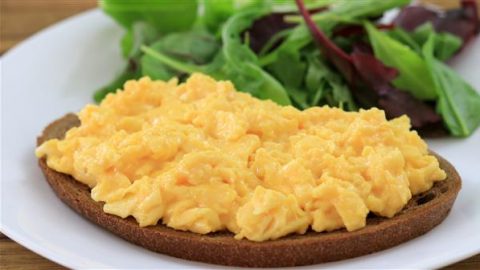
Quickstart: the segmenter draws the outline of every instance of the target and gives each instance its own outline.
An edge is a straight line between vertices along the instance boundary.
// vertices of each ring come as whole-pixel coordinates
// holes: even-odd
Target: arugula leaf
[[[462,43],[461,39],[453,35],[446,33],[442,33],[435,35],[435,43],[436,43],[434,51],[435,57],[442,61],[445,61],[449,59],[457,53],[462,46],[463,43]]]
[[[197,72],[203,72],[205,69],[199,66],[190,63],[186,63],[177,59],[166,54],[160,50],[156,50],[156,47],[142,46],[141,49],[145,54],[144,58],[145,57],[151,57],[151,59],[156,61],[160,64],[162,64],[169,68],[178,72],[183,73],[191,74]]]
[[[255,93],[258,98],[263,99],[269,99],[281,105],[291,105],[291,102],[286,90],[276,79],[266,72],[260,67],[252,63],[245,63],[245,72],[244,77],[239,80],[232,80],[239,89],[239,91],[252,91]],[[251,81],[253,80],[258,80],[258,82]],[[229,78],[233,78],[230,75]],[[250,87],[254,88],[250,90]]]
[[[396,27],[384,33],[388,34],[391,38],[392,38],[406,45],[416,52],[421,54],[421,48],[423,44],[423,43],[419,44],[417,40],[416,41],[412,34],[407,32],[401,28]]]
[[[447,127],[451,133],[456,136],[469,136],[480,124],[480,95],[476,92],[474,88],[461,78],[458,74],[445,64],[434,58],[434,43],[435,37],[432,33],[423,47],[423,53],[432,76],[434,80],[435,88],[439,96],[437,106],[437,110],[442,116]]]
[[[281,82],[285,89],[296,106],[302,109],[309,107],[307,101],[307,92],[301,89],[304,79],[306,71],[307,64],[300,56],[299,52],[293,52],[284,50],[280,52],[278,59],[270,65],[266,67],[266,70],[270,72],[279,82]]]
[[[446,32],[439,33],[435,33],[435,30],[430,22],[425,23],[425,24],[418,27],[412,32],[408,32],[402,29],[403,28],[396,27],[386,33],[391,37],[404,44],[408,46],[413,50],[419,54],[423,53],[422,52],[422,47],[428,39],[429,35],[433,33],[435,34],[434,43],[434,54],[436,58],[442,61],[445,61],[451,58],[462,46],[462,40],[456,36]]]
[[[190,31],[186,32],[172,33],[165,36],[155,43],[160,50],[181,60],[197,64],[204,64],[210,62],[219,49],[220,45],[213,35],[203,31]]]
[[[192,25],[196,19],[198,4],[195,0],[182,1],[176,0],[100,0],[99,5],[105,13],[106,13],[127,29],[131,28],[134,23],[139,21],[143,21],[148,23],[157,29],[160,33],[165,33],[188,30]]]
[[[220,46],[219,42],[212,35],[207,32],[201,31],[189,31],[191,32],[172,33],[167,35],[150,46],[151,49],[157,52],[157,56],[155,57],[150,54],[143,55],[141,59],[142,73],[144,76],[148,76],[154,79],[168,80],[172,77],[181,75],[184,71],[181,69],[175,69],[170,68],[157,59],[159,51],[163,55],[169,56],[181,62],[199,65],[204,65],[212,61],[213,58],[219,50]]]
[[[430,35],[434,34],[434,56],[438,59],[444,61],[448,59],[460,49],[462,45],[462,40],[458,37],[447,32],[436,33],[433,25],[429,22],[428,22],[418,27],[412,32],[412,36],[415,41],[421,46],[429,39]]]
[[[144,54],[141,58],[141,72],[142,76],[147,76],[154,80],[168,80],[173,77],[180,73],[169,68],[150,54]],[[155,52],[163,50],[161,44],[156,43],[148,47]]]
[[[270,99],[282,105],[287,105],[291,104],[289,97],[286,91],[278,81],[259,66],[258,59],[254,52],[249,48],[248,44],[243,44],[239,35],[252,24],[255,19],[260,17],[265,14],[268,10],[256,9],[248,9],[232,16],[224,25],[222,31],[222,40],[223,44],[222,53],[226,63],[229,67],[228,70],[232,73],[230,77],[233,81],[240,91],[253,91],[257,92],[257,97],[264,99]],[[256,90],[248,88],[252,87],[251,82],[256,80],[261,83]],[[234,77],[240,77],[238,80]]]
[[[306,63],[300,59],[300,54],[296,51],[283,50],[279,54],[277,61],[273,62],[272,64],[267,66],[267,70],[268,70],[284,85],[289,88],[299,88],[303,82],[306,70]]]
[[[307,108],[310,107],[308,103],[308,93],[302,89],[293,88],[285,87],[285,88],[289,95],[292,102],[292,105],[302,110]]]
[[[310,106],[327,105],[334,107],[340,107],[348,111],[353,111],[359,109],[354,101],[350,90],[339,74],[330,69],[325,63],[321,61],[318,54],[312,54],[308,59],[308,70],[305,79],[305,85],[309,93],[310,101]]]
[[[374,50],[375,56],[379,58],[385,65],[396,68],[399,72],[399,76],[393,82],[394,86],[409,92],[417,98],[423,100],[431,100],[435,99],[437,94],[434,90],[434,83],[426,63],[420,56],[407,46],[390,37],[386,34],[378,30],[370,23],[366,22],[365,26],[367,30],[369,38]]]

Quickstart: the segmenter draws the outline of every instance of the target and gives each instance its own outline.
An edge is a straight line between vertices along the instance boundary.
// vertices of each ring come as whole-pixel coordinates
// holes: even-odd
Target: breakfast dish
[[[181,259],[156,253],[130,243],[85,219],[59,200],[44,179],[33,151],[36,146],[36,138],[47,124],[69,112],[77,112],[92,100],[92,91],[106,84],[120,72],[124,63],[121,59],[118,42],[125,32],[101,11],[97,9],[63,21],[39,33],[3,55],[0,60],[2,71],[2,140],[1,198],[4,205],[0,219],[0,229],[2,233],[23,246],[52,261],[71,269],[113,268],[118,269],[152,268],[183,269],[228,268]],[[478,179],[477,150],[480,146],[480,133],[477,129],[469,138],[425,138],[430,149],[444,157],[456,168],[462,179],[462,188],[447,218],[430,232],[398,246],[365,256],[301,268],[308,269],[326,268],[331,269],[367,269],[416,268],[437,269],[468,258],[480,252],[480,236],[477,232],[480,225],[480,183]],[[480,39],[473,39],[461,52],[448,62],[456,72],[476,89],[480,89],[478,71]],[[73,55],[72,48],[78,48]]]
[[[411,132],[407,116],[387,121],[383,112],[377,109],[350,112],[324,107],[300,111],[289,106],[283,107],[269,101],[262,101],[236,91],[230,82],[219,82],[200,74],[195,74],[184,83],[153,81],[147,78],[126,83],[125,90],[107,96],[100,106],[88,105],[77,116],[69,115],[49,125],[38,141],[37,155],[40,159],[40,165],[49,183],[60,198],[85,217],[130,241],[156,251],[177,257],[219,264],[246,266],[287,266],[311,264],[354,257],[390,247],[427,232],[446,217],[460,188],[460,179],[454,168],[445,160],[428,152],[427,146],[415,131]]]

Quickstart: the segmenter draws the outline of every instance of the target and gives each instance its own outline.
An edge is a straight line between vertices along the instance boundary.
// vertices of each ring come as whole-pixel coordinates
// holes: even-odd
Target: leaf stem
[[[169,67],[179,71],[184,72],[190,74],[198,72],[203,72],[203,68],[192,65],[185,64],[155,50],[147,46],[143,45],[141,49],[145,54],[150,56],[161,62]]]

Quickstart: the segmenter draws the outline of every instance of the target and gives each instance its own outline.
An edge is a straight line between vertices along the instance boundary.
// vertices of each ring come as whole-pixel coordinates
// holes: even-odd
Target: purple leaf
[[[357,25],[351,24],[349,25],[343,25],[338,27],[333,30],[332,36],[335,37],[340,36],[345,37],[349,37],[359,35],[363,36],[367,33],[362,25]],[[391,24],[379,24],[375,25],[378,29],[393,29],[395,25]]]
[[[287,13],[272,13],[262,17],[255,21],[250,28],[245,31],[248,32],[250,45],[251,49],[255,52],[258,53],[273,36],[278,33],[284,30],[295,26],[295,24],[288,23],[284,21],[284,17]]]
[[[371,54],[365,53],[355,49],[351,56],[361,81],[370,91],[369,95],[370,103],[373,99],[378,107],[383,109],[389,119],[401,116],[405,114],[410,117],[412,126],[418,129],[431,129],[436,126],[441,127],[441,118],[434,110],[431,106],[417,99],[407,92],[393,87],[390,83],[398,74],[397,70],[386,66]],[[360,96],[355,95],[359,100],[366,97],[364,93]],[[359,84],[355,90],[362,88]]]
[[[355,45],[354,50],[351,55],[352,61],[360,78],[370,86],[370,87],[375,88],[376,85],[383,85],[388,84],[397,77],[398,73],[396,69],[385,66],[382,62],[377,59],[362,45],[362,47],[360,50],[359,46]]]
[[[477,4],[475,0],[462,0],[461,4],[462,4],[461,8],[449,10],[444,12],[437,11],[424,6],[410,6],[403,9],[394,21],[395,25],[403,28],[408,31],[412,31],[419,26],[427,22],[431,22],[434,28],[438,32],[447,32],[457,36],[466,42],[480,31],[480,23],[477,8]]]
[[[408,31],[412,31],[419,26],[425,23],[425,22],[432,21],[436,20],[439,14],[435,11],[426,7],[422,6],[410,6],[403,8],[394,20],[394,24]]]
[[[259,53],[262,49],[271,39],[274,36],[280,32],[287,29],[292,28],[297,24],[293,23],[289,23],[284,20],[284,16],[290,15],[297,14],[293,12],[277,12],[275,13],[271,13],[260,18],[255,21],[250,28],[245,31],[249,37],[250,47],[255,53]],[[311,10],[312,14],[324,11],[328,9],[327,7],[322,7]],[[272,50],[282,42],[279,40],[272,46]]]
[[[364,41],[358,41],[352,45],[352,51],[360,52],[373,55],[374,53],[372,46],[368,43]],[[392,69],[394,70],[393,67]]]

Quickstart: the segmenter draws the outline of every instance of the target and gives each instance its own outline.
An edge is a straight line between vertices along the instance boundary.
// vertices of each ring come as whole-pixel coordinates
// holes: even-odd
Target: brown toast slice
[[[350,233],[343,229],[330,232],[319,233],[310,231],[303,235],[291,235],[276,240],[261,242],[234,239],[232,233],[220,232],[203,235],[174,229],[161,225],[142,227],[131,217],[125,219],[103,212],[103,203],[91,200],[89,188],[68,175],[54,171],[47,166],[44,158],[39,160],[39,164],[49,184],[60,199],[81,215],[128,241],[160,253],[184,259],[224,265],[254,267],[281,267],[307,265],[339,260],[359,256],[386,249],[426,233],[446,218],[461,187],[461,180],[454,167],[442,157],[437,155],[441,168],[447,172],[447,179],[436,183],[429,191],[414,196],[400,213],[389,219],[370,214],[367,219],[367,227]],[[62,138],[67,130],[80,124],[76,115],[69,114],[47,126],[37,141],[38,145],[51,138]]]

